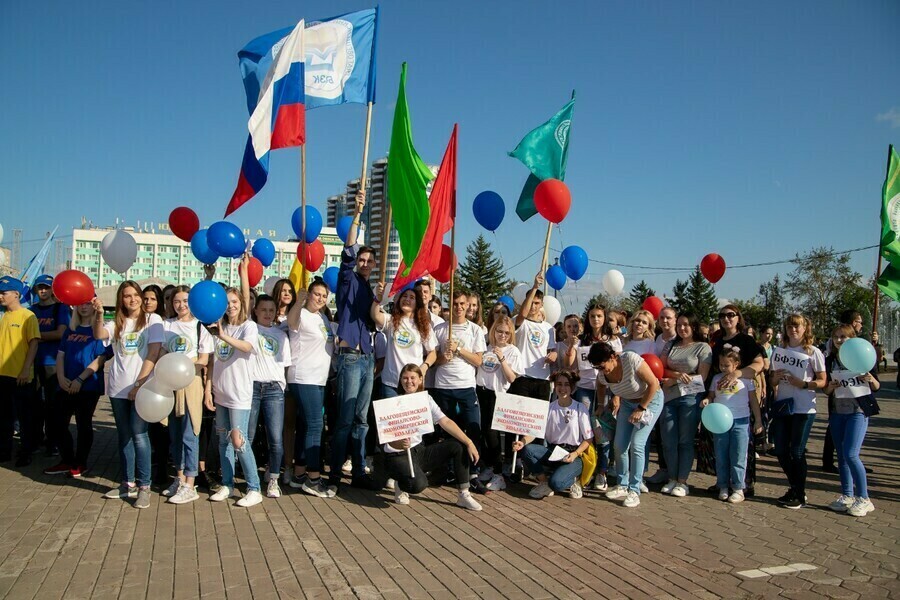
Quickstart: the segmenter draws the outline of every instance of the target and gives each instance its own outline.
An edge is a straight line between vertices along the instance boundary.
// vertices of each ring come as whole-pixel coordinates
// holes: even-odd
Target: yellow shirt
[[[29,346],[29,342],[34,339],[40,339],[39,323],[34,313],[27,309],[21,308],[13,311],[6,311],[0,319],[0,376],[18,377],[24,366]],[[33,378],[33,368],[31,375]]]

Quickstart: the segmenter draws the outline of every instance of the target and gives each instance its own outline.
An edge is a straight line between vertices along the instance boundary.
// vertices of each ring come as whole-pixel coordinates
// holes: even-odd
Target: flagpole
[[[450,287],[448,303],[450,310],[450,318],[452,324],[453,314],[453,303],[454,283],[454,279],[456,267],[455,260],[455,218],[454,223],[451,229],[451,239],[450,274]]]
[[[882,247],[881,232],[879,232],[879,237],[878,258],[874,281],[874,304],[872,328],[872,332],[876,332],[877,316],[878,316],[880,291],[878,284],[878,279],[881,273],[882,259]],[[885,182],[886,187],[888,185],[888,177],[890,177],[890,168],[893,151],[893,145],[889,144],[887,156],[887,161]],[[882,198],[882,203],[884,202],[884,198]],[[885,190],[889,189],[885,187]]]
[[[367,105],[367,109],[364,134],[364,146],[360,182],[360,191],[366,191],[366,179],[368,159],[370,136],[371,121],[372,117],[373,104],[370,100]]]
[[[547,230],[543,255],[540,272],[543,277],[548,267],[549,253],[549,249],[552,230],[552,222],[548,221]],[[543,290],[543,293],[546,294],[547,283],[545,278]]]
[[[383,245],[380,266],[380,275],[379,280],[381,284],[386,284],[386,275],[392,223],[392,205],[388,202],[386,218],[384,228],[384,232],[382,237]],[[383,297],[378,300],[383,300]]]
[[[307,271],[305,261],[307,250],[305,239],[306,229],[306,145],[305,141],[301,146],[301,167],[300,171],[301,177],[300,187],[301,225],[301,234],[300,245],[302,249],[301,255],[304,259],[300,260],[301,266],[299,287],[302,287],[307,279],[306,275]],[[295,289],[295,293],[301,291]]]

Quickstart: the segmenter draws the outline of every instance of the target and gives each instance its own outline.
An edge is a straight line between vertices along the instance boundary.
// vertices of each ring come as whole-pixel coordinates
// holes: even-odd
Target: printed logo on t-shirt
[[[324,322],[320,325],[320,329],[326,342],[332,342],[334,336],[332,331]]]
[[[497,356],[492,352],[484,352],[482,359],[482,368],[485,372],[489,373],[493,373],[497,371],[500,366],[500,362]]]
[[[280,346],[278,340],[271,336],[260,333],[258,340],[259,347],[262,353],[267,356],[274,356],[279,352]]]
[[[216,345],[216,359],[225,362],[229,361],[233,357],[234,353],[234,348],[230,345],[222,341],[218,341]]]
[[[143,357],[145,355],[146,345],[146,338],[139,332],[131,332],[127,333],[123,333],[120,338],[120,342],[122,350],[125,355],[139,355]]]
[[[528,337],[529,343],[535,348],[539,348],[543,345],[544,335],[543,331],[538,329],[529,331]]]
[[[394,335],[395,343],[399,348],[404,349],[411,347],[416,341],[414,334],[404,327],[402,327],[396,331]]]
[[[734,381],[730,386],[721,388],[717,390],[717,394],[725,396],[729,396],[737,394],[743,386],[739,381]]]
[[[166,350],[170,353],[181,353],[188,354],[193,351],[193,341],[188,337],[176,334],[169,335],[166,345]]]

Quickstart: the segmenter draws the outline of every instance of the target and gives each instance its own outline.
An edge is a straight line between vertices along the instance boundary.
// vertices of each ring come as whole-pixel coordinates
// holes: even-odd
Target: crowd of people
[[[828,460],[836,453],[841,493],[829,508],[861,517],[873,510],[859,453],[871,415],[877,414],[878,367],[868,374],[851,373],[839,362],[840,345],[861,333],[859,313],[846,313],[823,350],[814,345],[812,322],[801,314],[791,314],[778,329],[762,324],[755,338],[736,305],[723,306],[712,326],[665,306],[657,317],[642,309],[630,314],[594,304],[582,315],[568,314],[557,327],[544,321],[541,274],[516,311],[500,301],[484,308],[479,297],[456,289],[445,311],[427,277],[402,290],[383,308],[384,285],[368,284],[377,258],[371,248],[357,244],[354,225],[342,253],[338,289],[332,291],[317,277],[304,291],[281,279],[268,296],[249,289],[245,256],[240,287],[226,289],[227,309],[219,322],[203,324],[191,314],[188,286],[144,287],[127,280],[117,288],[113,319],[106,320],[100,299],[70,308],[54,300],[49,275],[34,280],[31,308],[21,306],[22,283],[11,277],[0,278],[0,408],[0,462],[12,461],[14,429],[21,438],[16,467],[27,467],[41,444],[60,461],[43,472],[80,477],[87,471],[93,436],[92,417],[101,395],[108,395],[117,430],[121,483],[104,497],[133,500],[136,508],[148,508],[154,482],[170,504],[195,502],[203,488],[216,503],[235,496],[239,472],[247,488],[236,504],[247,508],[292,488],[322,499],[335,498],[346,475],[351,486],[371,490],[391,489],[400,505],[433,483],[457,487],[459,507],[482,510],[475,495],[501,491],[528,476],[537,481],[528,494],[536,500],[561,492],[580,499],[589,488],[628,508],[638,507],[649,482],[676,499],[691,494],[689,480],[694,468],[717,477],[710,492],[723,502],[738,503],[755,493],[756,459],[770,450],[777,458],[788,485],[778,503],[794,510],[807,503],[807,441],[817,413],[817,391],[828,396]],[[372,423],[372,401],[426,390],[436,433],[378,445]],[[147,423],[136,410],[135,399],[165,353],[184,353],[195,363],[195,380],[175,394],[174,409],[163,423]],[[549,402],[545,439],[517,438],[490,428],[498,393],[515,394]],[[701,412],[709,404],[723,404],[733,417],[729,430],[712,434],[699,424]],[[659,471],[646,478],[650,438],[657,439]],[[662,363],[662,378],[652,370],[648,354]],[[336,312],[326,306],[331,292],[336,294]],[[357,220],[366,200],[357,195]],[[76,440],[69,428],[75,416]]]

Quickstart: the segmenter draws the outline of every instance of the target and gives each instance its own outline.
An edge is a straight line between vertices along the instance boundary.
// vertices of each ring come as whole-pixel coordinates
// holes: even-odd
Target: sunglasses
[[[734,312],[728,312],[724,313],[720,313],[718,316],[719,319],[731,319],[735,318],[739,315],[738,314]]]

